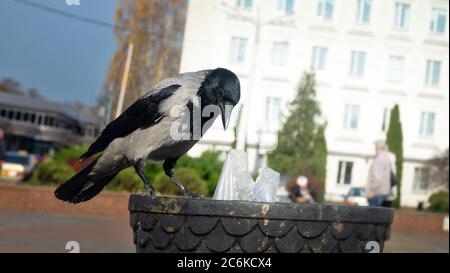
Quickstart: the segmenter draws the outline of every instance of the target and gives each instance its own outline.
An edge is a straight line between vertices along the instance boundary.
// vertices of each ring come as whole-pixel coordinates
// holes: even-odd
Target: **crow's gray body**
[[[184,106],[197,96],[198,89],[206,76],[212,70],[206,70],[198,72],[181,74],[177,76],[162,81],[152,89],[150,93],[144,96],[144,98],[169,86],[176,84],[182,85],[175,93],[165,101],[159,105],[159,112],[165,114],[157,124],[147,128],[140,128],[125,137],[115,139],[106,149],[95,165],[90,175],[96,177],[104,177],[110,175],[130,166],[135,162],[141,159],[150,160],[154,162],[161,162],[168,158],[177,158],[183,155],[193,147],[199,141],[193,140],[177,141],[170,137],[170,130],[172,125],[176,122],[181,122],[180,117],[172,117],[169,112],[177,106]],[[161,148],[164,148],[162,152]]]

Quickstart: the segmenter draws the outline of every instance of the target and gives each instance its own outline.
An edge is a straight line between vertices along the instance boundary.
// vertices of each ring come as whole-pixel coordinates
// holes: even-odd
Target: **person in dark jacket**
[[[314,203],[316,198],[315,193],[308,188],[308,178],[304,176],[301,176],[297,178],[296,185],[292,187],[289,191],[289,197],[292,202],[299,203]]]

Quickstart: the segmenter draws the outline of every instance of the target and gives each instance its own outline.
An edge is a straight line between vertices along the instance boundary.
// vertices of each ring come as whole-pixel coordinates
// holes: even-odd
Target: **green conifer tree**
[[[402,183],[403,163],[404,159],[403,152],[403,139],[402,124],[400,118],[400,110],[398,105],[395,105],[391,112],[390,119],[389,127],[387,133],[386,142],[389,147],[390,152],[396,155],[396,165],[398,181],[398,196],[394,203],[394,207],[400,207],[401,197],[401,187]]]
[[[325,180],[327,147],[324,134],[325,126],[316,123],[321,113],[318,103],[315,98],[316,94],[315,87],[315,73],[306,72],[303,76],[299,86],[297,94],[290,106],[290,112],[278,135],[278,144],[275,150],[268,155],[268,163],[270,167],[286,175],[293,176],[303,175],[308,176],[315,176],[323,185]]]

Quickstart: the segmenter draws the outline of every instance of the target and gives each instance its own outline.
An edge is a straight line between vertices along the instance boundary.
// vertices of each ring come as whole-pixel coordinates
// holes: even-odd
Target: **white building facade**
[[[368,170],[374,154],[374,141],[385,138],[390,110],[397,103],[400,107],[404,138],[404,164],[402,194],[402,206],[416,207],[419,202],[426,202],[432,190],[427,185],[426,172],[422,162],[449,148],[449,68],[448,1],[444,0],[190,0],[181,63],[181,72],[201,70],[206,68],[225,67],[235,72],[241,81],[244,122],[244,129],[237,136],[237,142],[246,143],[250,166],[253,171],[266,164],[266,154],[276,146],[277,131],[283,118],[289,113],[288,106],[295,94],[303,72],[312,69],[316,71],[317,95],[323,115],[323,120],[327,122],[326,138],[329,152],[328,156],[326,186],[326,199],[333,200],[347,193],[351,187],[365,187]],[[190,154],[197,155],[208,149],[227,151],[235,140],[235,134],[232,128],[224,132],[220,123],[216,123]],[[235,111],[232,127],[236,125],[239,111]]]

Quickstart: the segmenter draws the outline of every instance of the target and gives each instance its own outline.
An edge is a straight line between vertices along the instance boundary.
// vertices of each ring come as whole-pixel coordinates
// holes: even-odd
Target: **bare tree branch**
[[[448,190],[449,186],[449,148],[446,151],[435,157],[429,160],[426,164],[427,167],[430,171],[430,185],[433,187],[440,188],[440,187],[444,188]]]

